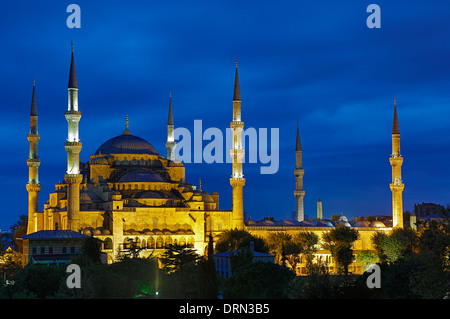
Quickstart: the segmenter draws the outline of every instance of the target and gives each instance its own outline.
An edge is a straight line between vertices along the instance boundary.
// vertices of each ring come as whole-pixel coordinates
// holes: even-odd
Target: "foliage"
[[[348,275],[348,266],[352,263],[354,259],[353,252],[351,246],[353,242],[359,239],[359,234],[357,230],[353,228],[340,225],[340,226],[329,231],[323,234],[322,237],[324,244],[324,248],[330,251],[341,271],[346,275]]]
[[[23,268],[23,255],[20,253],[14,251],[9,247],[3,254],[0,258],[0,284],[4,284],[9,281],[11,281],[13,277],[19,270]]]
[[[226,230],[223,232],[221,234],[218,241],[216,242],[215,251],[217,253],[236,250],[242,247],[249,247],[251,241],[253,242],[255,251],[266,253],[269,251],[264,240],[258,237],[253,236],[248,232],[244,230],[232,229],[234,230]]]
[[[187,246],[181,246],[177,244],[171,244],[162,255],[159,259],[163,266],[162,268],[168,273],[175,272],[179,272],[181,277],[182,277],[183,272],[184,265],[194,262],[201,257],[196,253],[196,249],[190,248],[185,247]]]
[[[304,255],[306,259],[306,266],[308,273],[312,265],[314,259],[314,255],[318,248],[319,241],[319,237],[315,233],[308,231],[298,232],[295,236],[294,234],[293,240],[294,244],[298,246],[300,253]]]
[[[267,262],[256,261],[240,268],[227,279],[224,284],[224,298],[247,299],[257,298],[260,299],[266,298],[270,299],[287,298],[287,288],[289,283],[296,275],[288,268],[275,264]]]
[[[362,250],[364,251],[359,251],[356,256],[356,261],[363,264],[363,269],[367,268],[368,265],[375,264],[379,259],[379,258],[376,252],[371,250]]]
[[[100,241],[94,237],[90,237],[85,239],[81,247],[81,254],[74,259],[73,262],[81,267],[93,264],[102,263],[100,258],[101,254],[101,250]]]
[[[269,250],[275,257],[275,263],[282,265],[286,258],[286,247],[293,246],[292,239],[291,235],[284,232],[270,232],[266,239]],[[295,254],[295,249],[294,252]],[[298,255],[298,250],[297,253]]]
[[[14,224],[10,227],[10,230],[13,235],[12,242],[13,246],[12,248],[17,251],[22,252],[22,241],[16,239],[27,234],[27,230],[28,220],[27,216],[23,214],[19,216],[19,220]]]
[[[29,264],[21,270],[17,272],[13,278],[14,284],[6,286],[7,298],[36,298],[43,299],[52,297],[57,291],[60,285],[61,279],[65,277],[65,266],[33,264]]]

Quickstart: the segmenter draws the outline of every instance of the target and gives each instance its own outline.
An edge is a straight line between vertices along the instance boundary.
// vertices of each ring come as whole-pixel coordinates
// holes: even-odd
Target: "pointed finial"
[[[37,116],[36,95],[35,97],[35,77],[33,77],[33,85],[32,98],[31,109],[30,116]]]
[[[394,100],[394,112],[393,127],[392,134],[400,134],[399,129],[398,119],[396,105],[396,97]]]
[[[71,48],[73,54],[74,49],[74,45],[72,40],[71,43]]]
[[[239,79],[238,74],[238,61],[236,57],[236,65],[235,80],[234,89],[233,100],[235,101],[239,101],[241,100],[240,93]]]
[[[201,178],[199,178],[199,191],[201,191]]]
[[[170,91],[169,108],[168,121],[167,125],[174,125],[173,117],[172,106],[172,100],[171,91]]]
[[[122,135],[132,135],[128,128],[128,113],[126,116],[126,129],[123,131]]]
[[[297,122],[297,129],[296,144],[296,149],[294,150],[298,151],[302,151],[301,144],[301,142],[299,133],[299,129],[298,120]]]

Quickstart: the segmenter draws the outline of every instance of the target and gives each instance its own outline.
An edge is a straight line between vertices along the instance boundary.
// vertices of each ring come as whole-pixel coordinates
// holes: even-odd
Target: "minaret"
[[[317,218],[318,220],[322,220],[323,218],[323,212],[322,201],[319,199],[317,202]]]
[[[392,194],[393,225],[394,228],[403,228],[403,207],[402,194],[404,187],[401,176],[401,167],[403,162],[403,158],[400,152],[400,134],[397,115],[396,102],[396,98],[394,101],[394,115],[392,137],[392,153],[390,159],[390,163],[392,167],[392,184],[391,182],[390,187]]]
[[[244,122],[241,121],[241,103],[239,82],[238,73],[238,63],[236,58],[235,85],[234,84],[233,106],[233,121],[229,124],[232,131],[233,141],[233,147],[230,151],[230,155],[232,160],[232,176],[230,179],[230,184],[232,188],[233,209],[232,216],[232,227],[238,229],[244,229],[244,217],[243,194],[243,187],[245,184],[245,179],[243,176],[243,169],[242,164],[245,152],[242,145],[242,133],[244,126]]]
[[[296,220],[300,222],[304,220],[304,203],[303,199],[305,194],[303,187],[303,181],[304,171],[302,165],[302,151],[300,138],[299,131],[298,122],[297,124],[297,128],[296,147],[295,151],[296,155],[296,167],[294,173],[296,180],[296,188],[294,192],[296,199]]]
[[[167,159],[173,161],[175,160],[175,149],[176,143],[174,140],[174,125],[172,109],[172,102],[171,93],[170,91],[169,107],[169,111],[167,127],[167,140],[165,146],[166,144],[167,154]]]
[[[35,81],[33,81],[33,87],[31,108],[30,117],[30,132],[27,136],[29,144],[29,156],[27,160],[27,164],[29,168],[29,179],[26,188],[28,192],[28,219],[27,234],[37,231],[36,222],[37,219],[36,214],[38,210],[38,195],[41,188],[38,177],[38,169],[40,165],[40,161],[38,157],[38,144],[40,137],[38,133],[38,119],[36,102],[35,91]]]
[[[80,184],[82,180],[82,176],[79,169],[79,154],[83,145],[79,140],[79,133],[78,124],[81,117],[81,113],[78,109],[78,90],[73,50],[73,42],[72,44],[72,50],[68,89],[68,109],[65,113],[65,116],[68,123],[68,137],[65,146],[67,153],[67,172],[65,176],[65,181],[67,184],[67,207],[68,229],[76,231],[80,231],[80,216],[79,212],[80,208],[80,202],[79,198],[80,194]]]

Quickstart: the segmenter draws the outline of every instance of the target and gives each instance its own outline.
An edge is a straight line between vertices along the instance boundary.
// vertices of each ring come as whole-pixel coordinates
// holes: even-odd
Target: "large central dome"
[[[142,154],[159,155],[155,148],[150,143],[143,139],[139,137],[129,134],[123,134],[110,139],[102,144],[97,150],[95,154],[97,155],[102,154]]]

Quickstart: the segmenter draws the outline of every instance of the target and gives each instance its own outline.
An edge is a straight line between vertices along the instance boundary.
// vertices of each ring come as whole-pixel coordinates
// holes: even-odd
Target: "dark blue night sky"
[[[57,182],[62,181],[66,168],[65,140],[67,136],[67,124],[64,115],[67,105],[67,88],[71,46],[73,40],[79,90],[80,136],[83,146],[80,159],[85,163],[103,142],[122,133],[128,113],[131,133],[150,141],[164,157],[169,96],[172,91],[175,126],[193,130],[194,120],[203,120],[203,128],[215,127],[225,130],[232,119],[232,103],[236,57],[238,57],[243,119],[246,128],[280,128],[279,171],[272,175],[260,175],[260,163],[243,165],[247,181],[244,191],[245,211],[253,220],[272,215],[277,219],[290,218],[295,208],[294,188],[295,140],[297,120],[299,124],[303,151],[305,215],[315,217],[317,199],[323,200],[324,217],[342,213],[348,217],[391,213],[391,168],[389,164],[394,98],[397,102],[403,156],[404,210],[412,210],[414,203],[431,202],[446,205],[450,203],[450,128],[450,3],[446,1],[264,1],[94,1],[42,1],[22,0],[2,2],[0,25],[0,104],[2,113],[0,126],[2,149],[0,179],[2,209],[0,228],[7,228],[27,212],[27,168],[29,119],[33,79],[35,75],[40,139],[40,211]],[[220,209],[231,209],[230,164],[193,164],[186,164],[187,179],[195,185],[202,178],[202,190],[220,193]],[[68,29],[66,7],[73,2],[81,7],[81,29]],[[368,29],[366,8],[372,2],[381,7],[381,29]]]

